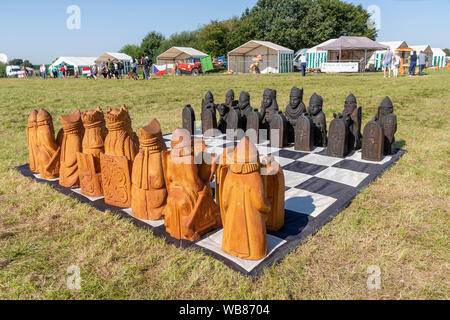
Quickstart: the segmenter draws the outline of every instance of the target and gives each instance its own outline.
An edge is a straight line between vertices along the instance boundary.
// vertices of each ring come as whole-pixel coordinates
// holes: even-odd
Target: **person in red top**
[[[65,67],[63,64],[61,67],[61,72],[62,78],[65,78]]]

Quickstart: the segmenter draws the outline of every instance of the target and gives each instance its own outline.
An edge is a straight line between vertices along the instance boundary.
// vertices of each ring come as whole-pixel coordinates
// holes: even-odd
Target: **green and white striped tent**
[[[321,68],[322,64],[327,61],[327,51],[317,50],[317,47],[328,44],[336,40],[337,39],[330,39],[311,48],[306,51],[307,63],[307,68],[309,68],[316,69]]]
[[[435,67],[437,66],[441,68],[445,67],[445,59],[446,55],[444,51],[442,49],[438,48],[431,48],[431,49],[433,53],[433,66]]]
[[[381,62],[386,51],[387,50],[378,50],[380,51],[375,51],[371,57],[368,61],[368,65],[373,64],[375,68],[375,70],[378,70],[382,68],[382,66]],[[403,41],[388,41],[386,42],[380,42],[380,43],[389,47],[390,47],[391,51],[395,53],[395,50],[401,48],[408,48],[407,42]]]

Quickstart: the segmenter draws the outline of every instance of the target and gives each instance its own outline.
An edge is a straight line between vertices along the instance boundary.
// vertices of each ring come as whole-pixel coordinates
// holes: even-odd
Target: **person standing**
[[[108,69],[109,73],[108,78],[112,78],[114,74],[114,65],[113,60],[112,62],[109,58],[108,60]]]
[[[43,63],[40,67],[40,72],[42,79],[44,79],[45,81],[46,77],[46,68],[44,64]]]
[[[300,57],[300,61],[302,76],[305,77],[306,73],[307,61],[306,54],[302,54]]]
[[[401,59],[399,52],[397,51],[394,56],[393,59],[393,75],[396,79],[398,77],[398,73]]]
[[[415,71],[417,64],[417,60],[418,58],[416,52],[417,51],[413,51],[413,53],[410,57],[410,61],[409,74],[410,77],[415,76]]]
[[[144,79],[149,80],[150,78],[150,74],[149,76],[150,70],[150,61],[147,55],[144,59],[143,67],[144,71]]]
[[[140,62],[143,72],[143,77],[144,81],[146,79],[145,77],[144,66],[144,62],[145,58],[144,54],[142,54]]]
[[[382,63],[384,74],[384,78],[386,78],[386,71],[388,71],[388,75],[390,79],[391,75],[391,67],[393,55],[392,51],[390,51],[390,47],[388,47],[386,52],[385,52],[383,57],[382,59]]]
[[[114,62],[114,77],[117,79],[119,79],[119,63],[116,59]]]
[[[137,62],[135,58],[133,57],[132,56],[131,65],[131,71],[136,74],[137,74]]]
[[[423,74],[423,69],[424,69],[426,65],[427,55],[423,52],[425,51],[420,51],[418,58],[419,66],[419,75],[422,76]]]

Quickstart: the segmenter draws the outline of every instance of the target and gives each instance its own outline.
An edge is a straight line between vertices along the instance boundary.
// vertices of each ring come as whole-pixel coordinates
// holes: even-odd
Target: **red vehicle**
[[[177,66],[176,74],[178,75],[185,74],[190,74],[195,76],[199,75],[202,71],[201,64],[199,59],[195,59],[194,62],[188,63],[178,63]]]

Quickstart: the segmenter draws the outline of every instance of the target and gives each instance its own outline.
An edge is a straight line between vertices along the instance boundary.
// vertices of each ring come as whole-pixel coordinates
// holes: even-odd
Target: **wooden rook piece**
[[[132,131],[131,120],[127,109],[124,104],[120,109],[111,109],[107,112],[106,117],[109,132],[105,140],[105,154],[101,154],[101,168],[103,188],[105,199],[105,203],[119,207],[127,208],[131,206],[131,175],[132,165],[136,155],[139,150],[139,143],[136,134]]]
[[[140,150],[133,163],[132,178],[131,201],[132,214],[135,218],[146,220],[161,220],[163,210],[166,204],[167,192],[164,179],[164,175],[162,161],[162,152],[166,150],[166,146],[163,140],[160,125],[158,121],[153,119],[149,124],[138,131]]]
[[[348,148],[349,152],[353,150],[359,150],[361,147],[361,138],[362,140],[361,132],[362,110],[361,106],[358,109],[356,98],[352,93],[346,99],[343,112],[344,117],[348,123],[349,127],[348,138]]]
[[[260,118],[258,112],[257,112],[253,110],[247,113],[246,114],[246,135],[251,138],[252,143],[259,143],[260,137]]]
[[[384,145],[384,132],[383,127],[380,122],[376,120],[371,120],[373,121],[368,122],[364,128],[363,134],[362,147],[362,159],[369,161],[375,161],[379,162],[383,159]]]
[[[223,234],[222,250],[231,255],[248,260],[258,260],[262,259],[266,256],[267,252],[266,229],[265,216],[271,212],[271,206],[270,202],[264,195],[264,189],[263,180],[260,173],[260,167],[258,151],[254,145],[249,141],[248,137],[244,137],[236,147],[234,155],[235,162],[230,165],[229,171],[225,178],[222,195],[223,199],[222,202],[225,219]]]
[[[38,164],[38,158],[37,135],[37,117],[38,111],[34,109],[29,115],[28,119],[27,130],[27,141],[29,156],[29,167],[31,172],[35,173],[39,173]]]
[[[211,166],[207,179],[204,165],[208,169],[208,164],[196,164],[194,160],[195,157],[193,140],[185,130],[177,129],[172,133],[171,150],[163,152],[163,161],[164,175],[168,194],[167,203],[163,211],[163,215],[165,220],[166,231],[173,237],[177,239],[185,239],[191,241],[197,240],[204,234],[213,229],[221,226],[221,220],[218,208],[212,197],[212,191],[210,186],[214,173],[216,169],[215,165]]]
[[[186,105],[183,109],[182,114],[183,128],[187,130],[192,135],[194,135],[195,129],[195,112],[191,105]]]
[[[263,176],[262,174],[265,193],[266,198],[271,202],[271,209],[269,213],[266,217],[266,226],[267,230],[275,232],[280,230],[283,227],[285,218],[285,180],[283,171],[280,164],[273,159],[275,158],[271,155],[266,157],[262,160],[262,167],[264,170]]]
[[[323,104],[323,98],[315,93],[311,96],[308,109],[308,113],[310,114],[313,121],[314,127],[313,125],[314,145],[316,146],[323,147],[327,147],[327,134],[326,119],[325,115],[322,110]]]
[[[104,142],[108,132],[106,128],[104,114],[100,107],[95,110],[86,111],[82,113],[81,117],[85,131],[82,142],[82,152],[77,152],[77,159],[80,182],[81,193],[90,197],[99,197],[103,196],[100,159],[100,154],[104,153]]]
[[[60,175],[59,184],[64,187],[69,188],[76,188],[80,186],[77,157],[77,153],[82,152],[82,143],[84,132],[83,125],[81,119],[81,114],[79,109],[70,115],[61,116],[60,119],[63,131],[63,136],[61,145],[60,166]]]
[[[381,123],[383,127],[384,133],[384,155],[391,155],[396,153],[395,140],[395,134],[397,130],[397,116],[393,113],[394,109],[392,102],[389,97],[385,97],[378,109],[378,112],[376,117]]]
[[[288,123],[287,133],[288,135],[288,142],[290,143],[295,141],[295,128],[297,123],[297,119],[304,113],[306,112],[306,107],[302,101],[303,97],[303,89],[304,88],[300,89],[296,87],[292,87],[290,95],[290,101],[286,108],[285,113]]]
[[[270,122],[270,146],[278,148],[281,148],[288,145],[286,130],[287,128],[287,120],[285,116],[279,110],[279,112],[275,114],[274,113]]]
[[[37,136],[38,159],[38,170],[42,179],[55,179],[59,177],[60,159],[60,152],[61,150],[60,145],[55,138],[55,134],[51,115],[45,109],[40,109],[37,115],[37,131],[36,138]],[[59,133],[58,137],[62,137]]]
[[[217,128],[217,120],[215,114],[212,110],[213,109],[205,109],[201,114],[202,128],[202,132],[204,136],[215,136],[215,132]]]
[[[334,114],[334,118],[331,122],[329,131],[328,140],[327,155],[333,157],[338,157],[342,158],[346,156],[348,152],[348,127],[346,122],[342,114],[337,114],[339,115]]]
[[[300,151],[313,151],[314,139],[313,129],[314,125],[310,116],[306,113],[303,113],[297,120],[295,128],[295,145],[294,149]]]

